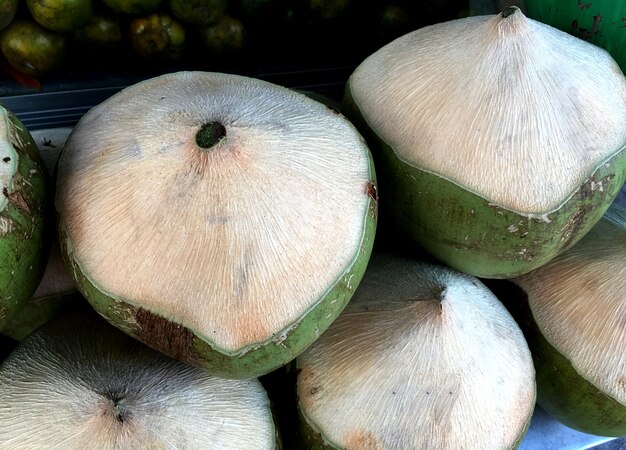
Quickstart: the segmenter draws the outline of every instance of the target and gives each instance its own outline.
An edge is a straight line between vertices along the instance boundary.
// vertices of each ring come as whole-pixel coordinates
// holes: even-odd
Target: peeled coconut
[[[511,7],[497,15],[471,17],[425,27],[393,41],[366,59],[350,77],[346,91],[346,109],[369,137],[376,154],[382,193],[392,217],[422,246],[447,265],[467,273],[488,278],[514,277],[539,267],[575,243],[598,221],[619,191],[626,178],[626,78],[606,51],[558,30],[525,17],[517,7]]]
[[[525,293],[523,301],[512,301],[512,308],[524,329],[533,355],[537,372],[538,402],[545,410],[568,426],[587,433],[608,436],[626,436],[626,334],[623,327],[626,322],[626,209],[615,204],[586,236],[569,250],[541,268],[512,280]]]
[[[319,340],[296,359],[299,370],[297,381],[298,403],[302,424],[302,434],[306,448],[353,449],[465,449],[476,448],[505,449],[516,448],[529,426],[535,403],[535,374],[531,355],[521,331],[505,308],[489,290],[475,278],[444,267],[387,255],[373,258],[361,284],[347,308]]]
[[[170,358],[145,346],[94,316],[71,315],[53,322],[39,329],[19,345],[0,366],[0,448],[7,449],[61,448],[66,449],[217,449],[256,450],[277,448],[277,438],[267,394],[257,380],[225,380]]]
[[[34,293],[43,274],[48,248],[44,230],[47,208],[47,175],[31,135],[19,120],[9,111],[0,106],[0,184],[2,192],[0,196],[0,334],[10,319]]]
[[[369,258],[375,229],[377,200],[373,166],[367,146],[354,127],[339,113],[299,93],[259,80],[217,73],[181,72],[148,80],[126,89],[89,111],[73,129],[59,161],[56,198],[62,250],[80,291],[108,321],[160,351],[223,376],[241,378],[263,374],[290,361],[313,342],[341,312],[359,282]]]

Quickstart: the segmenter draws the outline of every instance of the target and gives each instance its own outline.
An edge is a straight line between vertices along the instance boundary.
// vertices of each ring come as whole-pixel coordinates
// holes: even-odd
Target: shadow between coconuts
[[[484,278],[511,278],[534,270],[569,248],[587,233],[606,211],[626,180],[626,145],[620,148],[587,177],[586,181],[555,209],[541,214],[528,214],[516,212],[493,203],[441,176],[412,166],[398,157],[390,146],[374,132],[353,99],[349,80],[346,85],[342,104],[345,113],[366,138],[373,155],[378,174],[380,190],[385,194],[384,209],[400,228],[421,246],[446,265],[465,273]]]
[[[72,313],[85,312],[92,310],[86,300],[76,291],[72,291],[30,300],[11,317],[2,331],[2,334],[11,338],[17,341],[22,341],[33,332],[50,321],[55,319]]]

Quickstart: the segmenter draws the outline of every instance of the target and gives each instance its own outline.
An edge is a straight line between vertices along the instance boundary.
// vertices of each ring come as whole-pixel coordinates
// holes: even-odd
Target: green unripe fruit
[[[4,29],[7,26],[11,23],[14,18],[17,11],[18,5],[18,0],[0,0],[0,30]]]
[[[0,34],[0,49],[11,66],[24,73],[37,77],[57,69],[63,62],[66,51],[66,36],[49,30],[32,21],[20,20],[14,22]]]
[[[49,30],[62,33],[73,31],[86,24],[93,13],[92,0],[25,0],[31,14],[35,21]]]
[[[228,3],[227,0],[169,0],[169,6],[173,14],[180,20],[187,23],[200,26],[207,26],[215,23],[221,18],[225,11]]]
[[[163,0],[103,0],[104,3],[113,11],[117,13],[132,14],[147,14],[156,11],[160,6]]]

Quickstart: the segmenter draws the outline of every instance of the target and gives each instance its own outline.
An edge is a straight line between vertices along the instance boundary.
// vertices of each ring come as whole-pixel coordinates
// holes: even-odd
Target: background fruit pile
[[[162,72],[178,68],[210,70],[250,71],[294,63],[299,67],[314,64],[353,64],[397,35],[432,22],[441,21],[463,14],[462,2],[420,2],[418,6],[401,1],[371,5],[355,0],[337,0],[331,9],[325,1],[323,9],[317,9],[314,0],[277,0],[257,1],[235,0],[209,0],[214,15],[209,23],[200,23],[195,20],[199,15],[184,10],[196,2],[156,1],[142,2],[149,9],[140,11],[131,8],[135,3],[129,1],[115,2],[109,0],[92,3],[77,16],[87,16],[80,25],[58,28],[60,19],[69,20],[72,14],[49,15],[49,10],[36,22],[37,8],[48,2],[43,0],[38,2],[22,2],[14,16],[0,13],[0,45],[5,70],[15,76],[40,77],[74,68],[102,70],[117,70],[121,67],[143,69],[148,66]],[[261,381],[267,390],[274,407],[276,424],[281,431],[285,448],[295,448],[298,413],[295,389],[298,373],[293,365],[289,364],[280,369],[262,376]],[[377,235],[377,250],[408,254],[433,263],[432,257],[411,245],[382,210]],[[89,309],[89,305],[77,293],[69,303],[58,304],[59,310],[44,316],[60,315],[68,310]],[[28,55],[38,54],[45,58],[55,55],[49,69],[38,70],[34,60],[14,59],[19,50]],[[48,150],[62,148],[62,142],[51,141],[47,135],[35,137],[44,157]],[[506,298],[510,287],[497,281],[484,280],[489,288]],[[0,333],[0,360],[18,343],[4,338]],[[45,47],[45,40],[34,38],[32,32],[50,36],[53,46]],[[615,202],[626,205],[626,185]],[[8,333],[19,341],[26,336]],[[11,2],[0,1],[0,11]],[[33,302],[38,308],[43,302]],[[49,172],[54,173],[54,162]],[[81,0],[70,3],[79,5]]]
[[[0,47],[4,69],[15,77],[25,74],[36,78],[62,70],[114,70],[152,67],[198,69],[234,68],[262,70],[266,67],[294,63],[310,66],[318,62],[326,64],[354,64],[384,43],[408,31],[425,25],[455,18],[467,11],[468,1],[425,0],[413,3],[405,0],[388,0],[381,2],[364,2],[349,0],[195,0],[29,0],[21,3],[16,0],[0,0]]]

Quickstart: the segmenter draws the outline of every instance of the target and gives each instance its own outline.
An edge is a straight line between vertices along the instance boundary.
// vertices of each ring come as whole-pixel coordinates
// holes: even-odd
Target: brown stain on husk
[[[170,321],[143,308],[137,308],[134,314],[135,319],[138,327],[137,332],[137,337],[151,347],[167,355],[184,362],[192,362],[194,334],[190,330],[183,326]]]

